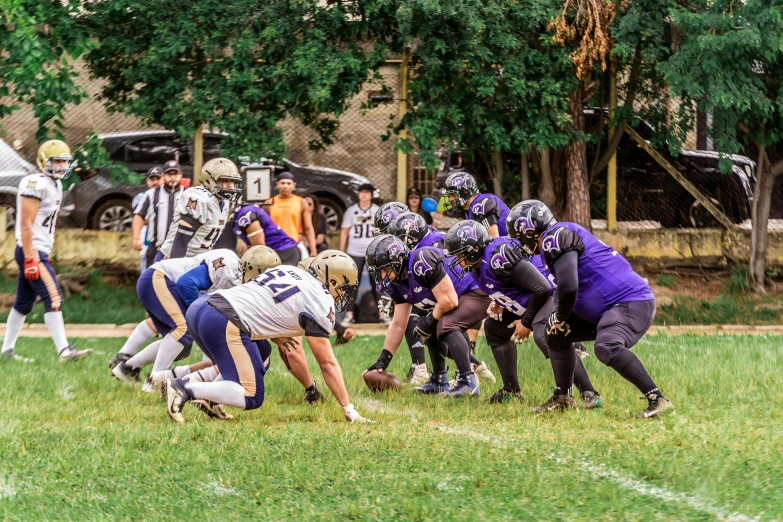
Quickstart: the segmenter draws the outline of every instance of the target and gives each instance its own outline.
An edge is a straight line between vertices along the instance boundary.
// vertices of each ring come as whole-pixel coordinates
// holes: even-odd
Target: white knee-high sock
[[[212,382],[216,380],[214,379],[218,376],[215,365],[198,371],[201,376],[203,382]]]
[[[238,383],[231,381],[220,381],[218,382],[189,382],[185,384],[186,389],[197,399],[205,399],[222,404],[244,409],[246,405],[245,401],[244,388]]]
[[[217,374],[213,380],[213,382],[219,382],[224,380],[222,374]]]
[[[141,348],[145,344],[156,336],[156,332],[149,327],[146,321],[141,321],[134,330],[119,352],[130,355],[135,355]]]
[[[62,312],[57,311],[57,312],[52,311],[44,314],[44,321],[51,335],[58,353],[62,352],[69,344],[65,332],[64,322]]]
[[[134,368],[142,368],[145,366],[154,362],[157,356],[162,341],[161,340],[153,342],[136,355],[127,361],[128,365]]]
[[[168,369],[185,346],[183,344],[176,340],[170,335],[166,335],[163,339],[153,367],[153,372]]]
[[[6,325],[6,333],[3,341],[2,352],[13,350],[21,330],[24,325],[26,315],[23,315],[14,308],[12,308],[9,314]]]

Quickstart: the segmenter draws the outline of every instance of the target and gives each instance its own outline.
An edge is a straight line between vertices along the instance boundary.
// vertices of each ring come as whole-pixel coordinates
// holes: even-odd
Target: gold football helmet
[[[309,270],[328,290],[334,299],[336,310],[340,312],[345,311],[355,299],[358,288],[358,272],[356,264],[350,256],[338,250],[325,250],[313,258]]]
[[[207,189],[220,199],[236,200],[241,196],[242,186],[242,178],[235,164],[231,161],[225,158],[213,158],[204,164],[202,171],[202,182]],[[223,185],[226,181],[231,182],[231,186]]]
[[[307,257],[309,258],[302,259],[297,265],[297,267],[303,270],[308,271],[313,262],[315,258],[316,257]]]
[[[243,255],[241,259],[241,264],[243,272],[243,283],[247,282],[257,277],[268,269],[281,265],[281,261],[279,256],[274,250],[267,246],[260,245],[256,245],[250,247]]]
[[[38,151],[36,161],[39,168],[45,173],[55,179],[62,179],[66,178],[70,175],[74,158],[68,145],[64,142],[60,140],[48,140],[40,145]],[[55,160],[60,160],[67,161],[67,167],[61,167],[55,168],[51,163]]]

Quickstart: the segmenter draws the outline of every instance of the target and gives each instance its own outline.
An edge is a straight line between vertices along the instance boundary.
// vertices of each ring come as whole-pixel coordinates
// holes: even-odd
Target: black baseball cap
[[[294,181],[294,175],[289,172],[283,172],[277,176],[277,181],[284,180],[289,180]]]
[[[165,163],[163,167],[163,171],[164,173],[173,170],[182,173],[182,169],[180,167],[179,163],[175,160],[170,160]]]
[[[363,191],[367,191],[374,194],[375,188],[371,183],[364,183],[359,186],[358,191],[359,192]]]
[[[150,168],[147,172],[147,178],[158,177],[159,179],[162,175],[162,171],[163,172],[162,168],[157,166],[155,166]]]

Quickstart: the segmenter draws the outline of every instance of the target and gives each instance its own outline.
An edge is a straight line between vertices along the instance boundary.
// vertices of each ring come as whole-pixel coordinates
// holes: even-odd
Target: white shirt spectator
[[[374,238],[374,225],[373,218],[379,207],[375,204],[371,204],[369,208],[363,210],[358,203],[351,206],[345,211],[342,223],[341,228],[346,229],[350,229],[349,233],[347,249],[346,253],[350,256],[357,257],[364,257],[369,244]]]

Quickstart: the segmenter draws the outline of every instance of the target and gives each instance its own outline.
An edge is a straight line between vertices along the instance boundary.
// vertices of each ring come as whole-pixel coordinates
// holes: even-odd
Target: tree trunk
[[[783,161],[776,162],[774,166],[770,164],[764,147],[758,145],[759,155],[757,169],[757,180],[754,191],[752,214],[751,249],[749,264],[749,275],[752,289],[756,294],[765,295],[765,262],[767,230],[768,226],[772,191],[776,175],[783,169]]]
[[[556,201],[554,190],[554,186],[551,169],[550,153],[550,149],[546,148],[540,150],[540,161],[541,181],[540,188],[538,192],[539,200],[541,201],[550,207],[553,207]]]
[[[570,221],[577,223],[590,230],[590,210],[589,179],[586,156],[586,144],[582,139],[569,144],[566,149],[567,159],[567,195],[566,214]],[[570,114],[573,119],[575,131],[584,131],[584,121],[582,91],[581,86],[570,92]]]
[[[526,200],[530,199],[530,175],[528,161],[528,153],[521,153],[521,196],[522,200]]]
[[[494,193],[499,198],[503,199],[503,189],[502,185],[504,176],[504,168],[502,152],[498,149],[496,147],[493,152],[493,179],[492,177]]]

